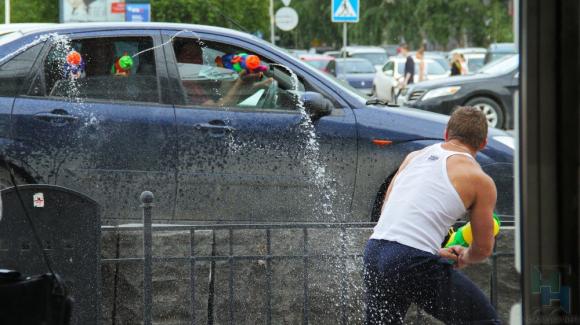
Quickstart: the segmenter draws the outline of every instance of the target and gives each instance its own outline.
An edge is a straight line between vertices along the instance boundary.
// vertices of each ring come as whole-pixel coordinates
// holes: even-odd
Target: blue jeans
[[[366,246],[364,256],[364,281],[366,289],[366,324],[402,324],[410,304],[414,303],[431,315],[447,324],[500,324],[499,319],[489,300],[474,283],[461,273],[453,269],[451,264],[446,260],[438,256],[393,241],[370,239]]]

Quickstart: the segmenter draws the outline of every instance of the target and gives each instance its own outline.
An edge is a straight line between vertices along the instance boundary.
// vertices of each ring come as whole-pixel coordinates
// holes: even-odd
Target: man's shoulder
[[[448,172],[452,173],[473,183],[486,184],[493,183],[493,179],[485,173],[478,163],[472,158],[464,155],[453,155],[448,158],[447,166]]]

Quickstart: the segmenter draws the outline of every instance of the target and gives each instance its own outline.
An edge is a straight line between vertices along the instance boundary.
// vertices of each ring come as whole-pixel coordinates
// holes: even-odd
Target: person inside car
[[[260,89],[266,88],[272,84],[273,78],[266,78],[263,73],[248,73],[243,69],[233,83],[229,82],[222,82],[220,86],[216,89],[213,81],[209,83],[201,80],[182,80],[182,84],[185,88],[188,95],[189,102],[194,105],[207,106],[234,106],[242,100]],[[204,66],[203,53],[203,49],[197,43],[189,41],[190,42],[175,41],[174,46],[176,57],[178,63]]]

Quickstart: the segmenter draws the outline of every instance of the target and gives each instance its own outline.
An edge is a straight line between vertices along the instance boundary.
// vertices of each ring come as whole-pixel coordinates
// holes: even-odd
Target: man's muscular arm
[[[469,248],[462,251],[458,259],[459,263],[459,267],[469,264],[481,262],[491,255],[493,251],[494,241],[493,226],[494,228],[493,217],[493,212],[496,202],[497,194],[495,185],[492,179],[487,175],[482,172],[474,176],[474,187],[476,191],[475,201],[471,207],[471,216],[470,220],[472,229],[473,241]]]

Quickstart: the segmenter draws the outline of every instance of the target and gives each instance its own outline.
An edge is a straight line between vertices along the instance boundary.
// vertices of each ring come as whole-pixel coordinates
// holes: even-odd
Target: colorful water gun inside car
[[[215,62],[217,66],[222,67],[233,70],[239,73],[244,70],[248,73],[264,72],[268,70],[268,67],[262,63],[260,58],[256,55],[249,55],[245,53],[241,53],[237,54],[226,54],[220,57],[221,56],[216,57]]]
[[[68,79],[77,79],[82,77],[85,69],[85,63],[80,53],[73,49],[66,56],[66,61],[64,67],[64,77]]]
[[[124,53],[124,55],[118,58],[113,65],[111,71],[111,73],[115,75],[128,76],[132,67],[133,67],[133,60],[131,56],[127,55],[127,53]]]

